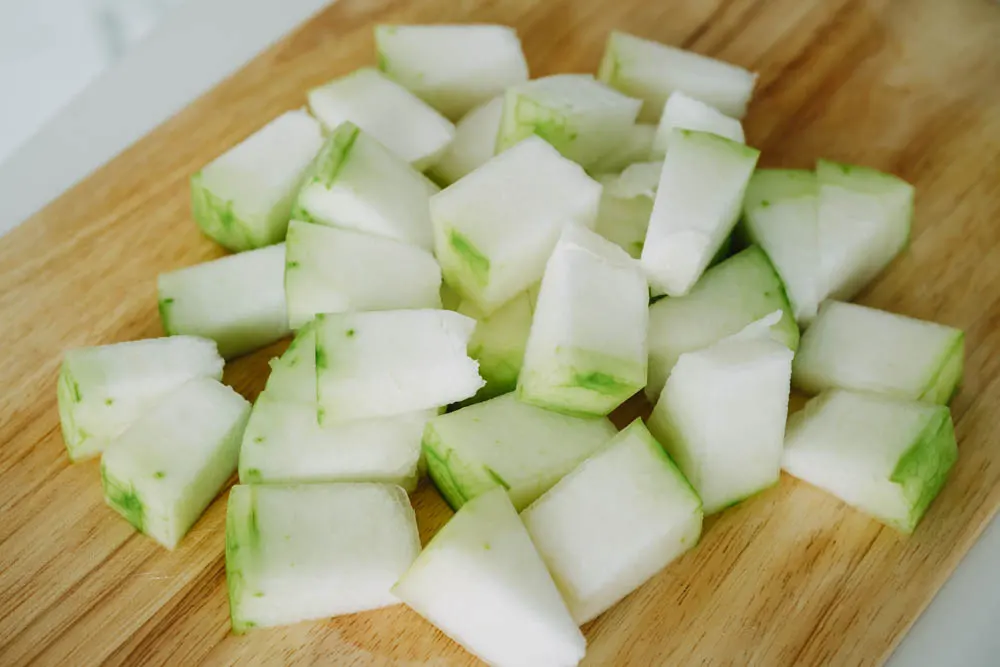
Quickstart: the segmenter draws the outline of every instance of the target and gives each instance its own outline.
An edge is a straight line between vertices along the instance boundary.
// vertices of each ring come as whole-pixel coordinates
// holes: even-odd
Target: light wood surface
[[[155,274],[221,255],[190,219],[187,178],[194,170],[280,112],[303,104],[306,89],[373,61],[372,25],[377,22],[498,22],[519,29],[534,76],[561,71],[595,72],[608,30],[616,27],[733,61],[762,73],[746,126],[749,142],[763,150],[763,165],[805,167],[818,156],[867,164],[899,174],[917,186],[916,220],[911,246],[862,297],[862,302],[959,327],[967,331],[967,375],[953,406],[961,458],[947,486],[913,537],[902,537],[818,491],[785,477],[779,486],[709,521],[702,544],[586,628],[589,665],[871,665],[881,663],[977,537],[1000,503],[1000,291],[1000,6],[987,0],[658,0],[383,0],[346,0],[327,9],[0,241],[0,665],[207,664],[465,665],[474,660],[406,607],[237,636],[230,635],[223,562],[224,497],[216,501],[175,552],[167,552],[133,530],[102,503],[97,462],[67,463],[56,412],[56,371],[64,348],[158,336]],[[267,361],[283,344],[230,364],[226,379],[251,399],[262,388]],[[426,483],[413,497],[425,541],[450,512]]]

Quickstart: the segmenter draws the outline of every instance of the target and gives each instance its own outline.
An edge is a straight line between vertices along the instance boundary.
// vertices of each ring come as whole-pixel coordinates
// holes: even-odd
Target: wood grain
[[[763,150],[762,164],[801,167],[822,156],[891,170],[917,185],[917,214],[911,246],[863,296],[862,302],[966,329],[968,354],[965,386],[952,405],[961,452],[953,477],[913,537],[900,537],[826,495],[791,479],[710,521],[701,545],[586,628],[589,665],[872,665],[882,663],[1000,505],[1000,381],[1000,242],[1000,6],[985,0],[725,0],[536,0],[345,0],[329,8],[0,240],[0,621],[0,665],[209,664],[465,665],[473,659],[405,607],[234,637],[229,632],[223,568],[224,499],[219,499],[172,554],[135,533],[101,502],[97,463],[67,464],[54,405],[56,372],[63,349],[158,335],[155,274],[217,256],[221,251],[200,235],[189,217],[187,175],[280,112],[303,104],[306,89],[373,60],[371,25],[377,22],[499,22],[519,29],[534,74],[595,70],[609,29],[615,27],[731,60],[762,73],[746,126],[749,141]],[[226,379],[251,399],[262,386],[268,359],[281,345],[230,364]],[[414,495],[425,540],[450,514],[426,485]]]

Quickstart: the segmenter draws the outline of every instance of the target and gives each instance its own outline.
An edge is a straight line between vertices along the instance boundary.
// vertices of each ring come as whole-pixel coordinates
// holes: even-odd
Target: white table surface
[[[0,167],[0,234],[5,232],[93,170],[111,158],[326,4],[325,0],[195,0],[177,8],[137,47],[89,86]],[[1000,582],[1000,524],[994,520],[889,661],[889,667],[994,667],[1000,664]]]

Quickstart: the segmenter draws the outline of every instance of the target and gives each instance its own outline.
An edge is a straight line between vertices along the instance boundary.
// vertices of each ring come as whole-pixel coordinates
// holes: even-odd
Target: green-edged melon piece
[[[662,168],[662,162],[638,162],[626,167],[619,175],[605,175],[597,178],[603,187],[595,232],[616,244],[636,260],[640,258],[644,243]]]
[[[607,414],[645,386],[647,378],[648,288],[639,264],[619,247],[595,233],[578,226],[566,227],[549,261],[542,281],[517,387],[519,399],[538,406],[571,414],[598,416]]]
[[[745,143],[744,131],[739,120],[729,117],[710,105],[689,96],[680,91],[675,91],[667,98],[656,132],[650,152],[650,160],[662,160],[668,149],[670,138],[674,129],[684,129],[708,132],[724,137],[739,143]]]
[[[455,137],[428,173],[441,184],[450,185],[479,167],[493,157],[503,109],[503,96],[494,98],[471,110],[457,122]]]
[[[277,243],[283,240],[294,200],[306,169],[321,147],[323,140],[319,124],[304,110],[286,112],[204,167],[191,178],[192,209],[194,219],[205,234],[231,251],[242,251]]]
[[[585,640],[571,616],[507,495],[499,488],[480,496],[466,504],[435,536],[392,590],[397,597],[485,663],[499,667],[524,667],[531,665],[571,666],[579,663],[585,652]]]
[[[485,491],[499,486],[505,489],[518,510],[523,509],[616,434],[614,426],[605,418],[591,419],[569,416],[535,407],[517,400],[513,393],[501,396],[436,417],[428,422],[423,438],[423,447],[430,476],[449,504],[456,510]]]
[[[64,439],[70,460],[76,461],[97,455],[162,395],[197,377],[221,379],[224,363],[213,340],[190,336],[168,337],[69,350],[65,354],[58,380],[58,407]]]
[[[696,544],[701,534],[703,516],[700,498],[641,421],[637,419],[608,443],[522,512],[521,517],[576,622],[581,625],[598,616]]]
[[[818,316],[802,337],[794,365],[793,384],[799,390],[813,395],[833,388],[886,394],[898,398],[945,404],[951,400],[962,378],[964,357],[964,334],[960,329],[849,303],[828,301],[822,305]]]
[[[431,213],[435,234],[435,253],[447,283],[485,314],[489,314],[540,280],[547,261],[563,228],[569,225],[594,226],[602,187],[577,165],[563,157],[550,145],[538,137],[530,137],[496,156],[462,179],[431,198]]]
[[[226,521],[226,572],[233,632],[242,633],[255,627],[269,627],[354,613],[394,605],[400,601],[389,591],[421,551],[416,520],[405,491],[396,485],[371,483],[342,483],[338,484],[236,485],[230,491]]]
[[[298,331],[286,350],[280,357],[272,358],[269,363],[271,370],[267,380],[265,391],[272,399],[307,404],[316,407],[316,353],[314,323],[310,322]]]
[[[236,469],[241,437],[250,411],[250,404],[232,389],[211,378],[201,377],[185,383],[163,396],[106,448],[101,461],[101,478],[106,502],[138,530],[170,549],[174,548],[225,485]]]
[[[635,163],[649,161],[654,138],[656,133],[656,125],[649,123],[634,123],[620,140],[617,145],[590,166],[590,173],[597,174],[616,174]]]
[[[903,533],[912,533],[943,485],[958,456],[953,424],[947,406],[904,400],[888,396],[831,389],[810,400],[806,407],[790,417],[786,437],[783,469],[790,474],[824,490]]]

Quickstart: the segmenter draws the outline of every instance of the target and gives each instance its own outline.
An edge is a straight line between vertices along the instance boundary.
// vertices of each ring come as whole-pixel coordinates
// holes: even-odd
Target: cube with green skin
[[[313,321],[299,329],[294,338],[281,356],[270,360],[270,374],[267,380],[265,391],[272,399],[309,405],[315,410],[316,404],[316,349],[314,327]]]
[[[352,122],[398,156],[419,170],[424,170],[438,159],[454,136],[455,128],[451,122],[402,86],[372,67],[361,69],[309,91],[307,95],[310,110],[329,133],[346,121]]]
[[[591,231],[578,227],[569,227],[563,233],[546,266],[518,381],[518,395],[521,400],[543,407],[568,413],[594,416],[607,414],[646,385],[647,373],[648,287],[638,263],[617,246]]]
[[[457,122],[455,137],[428,173],[438,182],[447,185],[454,183],[479,167],[493,157],[503,109],[503,96],[492,99],[470,111]]]
[[[274,342],[290,333],[284,287],[285,257],[285,244],[277,244],[162,274],[157,279],[160,319],[166,335],[190,334],[215,340],[220,354],[225,358],[234,358]]]
[[[711,133],[675,128],[671,136],[641,257],[641,261],[654,295],[682,296],[692,288],[730,234],[740,214],[745,189],[758,159],[760,151]]]
[[[109,445],[102,456],[101,475],[106,503],[136,528],[172,550],[223,487],[236,469],[241,439],[250,410],[250,404],[230,388],[211,378],[196,378],[166,394]]]
[[[489,314],[540,280],[547,260],[563,228],[569,225],[594,226],[601,189],[579,166],[561,156],[554,148],[538,137],[530,137],[496,156],[462,179],[431,198],[431,213],[435,234],[435,253],[447,283],[485,314]]]
[[[782,468],[791,475],[825,490],[847,503],[904,533],[912,533],[943,485],[958,456],[953,424],[947,407],[866,393],[832,390],[817,396],[789,420]]]
[[[784,431],[787,414],[793,351],[770,337],[770,328],[784,315],[780,310],[738,333],[701,350],[682,354],[671,372],[649,419],[649,429],[663,445],[702,499],[705,514],[715,513],[777,483],[780,476]]]
[[[532,540],[546,564],[575,621],[582,625],[601,614],[697,543],[701,534],[703,514],[700,498],[640,420],[635,421],[522,512],[521,517]]]
[[[758,169],[751,177],[744,200],[742,230],[751,242],[758,245],[768,256],[785,286],[796,320],[802,325],[808,324],[815,316],[822,297],[818,219],[818,187],[815,173],[806,170]]]
[[[343,482],[380,482],[396,484],[411,492],[416,488],[424,424],[438,412],[432,410],[364,420],[357,420],[320,426],[317,422],[315,405],[271,398],[266,391],[258,397],[243,436],[239,464],[239,476],[242,483],[249,484]]]
[[[654,199],[662,166],[662,162],[640,162],[628,166],[619,175],[605,175],[598,178],[603,187],[595,232],[616,244],[636,260],[640,258],[653,206]]]
[[[305,111],[297,110],[285,113],[203,168],[191,178],[192,206],[194,219],[205,234],[231,251],[242,251],[277,243],[283,240],[294,200],[305,171],[323,143],[320,125]]]
[[[644,122],[658,122],[668,96],[675,91],[680,91],[715,108],[730,117],[740,118],[744,116],[756,82],[757,75],[735,65],[614,30],[609,36],[598,74],[600,80],[629,96],[644,100],[640,120]]]
[[[473,498],[497,486],[504,488],[518,510],[523,509],[617,433],[611,422],[604,418],[590,419],[569,416],[535,407],[517,400],[513,393],[501,396],[433,418],[428,422],[423,438],[423,448],[431,478],[449,504],[456,510]]]
[[[338,484],[236,485],[230,491],[226,520],[226,575],[233,632],[242,633],[252,628],[284,625],[385,607],[399,603],[389,590],[412,563],[421,549],[414,512],[404,490],[395,485],[368,483],[342,483]]]
[[[405,161],[390,151],[371,135],[349,122],[345,122],[336,127],[308,169],[292,212],[293,219],[359,231],[413,245],[429,251],[434,244],[429,213],[429,197],[440,189]]]
[[[321,313],[345,312],[351,310],[385,310],[409,308],[440,308],[441,270],[432,255],[423,249],[390,239],[348,230],[295,221],[289,224],[287,244],[287,258],[284,283],[289,322],[293,328],[299,328]]]
[[[964,354],[964,333],[955,328],[849,303],[828,301],[823,304],[816,319],[803,335],[794,366],[793,383],[798,390],[812,394],[835,388],[885,394],[899,398],[945,404],[951,400],[962,378]]]
[[[913,212],[914,187],[897,177],[869,168],[818,160],[816,168],[819,189],[818,202],[818,225],[822,298],[850,299],[889,264],[908,242]]]
[[[494,489],[465,504],[435,536],[392,590],[397,597],[474,655],[490,665],[517,667],[532,665],[576,665],[585,655],[585,639],[571,616],[507,495],[501,489]]]
[[[487,384],[467,403],[488,399],[515,390],[522,363],[538,291],[536,286],[517,296],[492,314],[484,315],[468,302],[461,303],[456,311],[478,320],[469,344],[469,355],[479,363],[479,372]]]
[[[506,26],[496,25],[378,25],[374,32],[379,69],[450,119],[457,120],[473,108],[504,91],[508,87],[526,81],[528,77],[528,67],[516,31]]]
[[[685,129],[709,132],[739,143],[745,143],[744,131],[739,120],[729,117],[710,105],[693,98],[680,91],[675,91],[667,98],[650,152],[650,159],[654,160],[663,159],[668,149],[670,138],[674,129]]]
[[[764,253],[757,246],[751,246],[708,270],[691,292],[683,297],[668,297],[657,301],[649,308],[649,358],[647,394],[651,402],[655,403],[671,370],[681,354],[703,348],[739,331],[753,322],[777,310],[783,311],[783,317],[770,328],[772,337],[794,351],[799,345],[799,331],[779,278]]]
[[[504,105],[495,151],[500,153],[529,136],[537,135],[555,147],[561,154],[588,169],[599,163],[604,156],[616,150],[631,133],[641,102],[623,95],[594,80],[590,75],[566,74],[545,77],[508,88],[504,94]]]
[[[621,139],[619,144],[590,166],[590,172],[594,174],[617,174],[634,163],[645,162],[651,160],[651,150],[657,127],[650,123],[635,123]]]
[[[485,384],[477,372],[478,364],[467,355],[467,347],[476,321],[457,313],[441,310],[397,310],[392,311],[327,314],[317,317],[315,326],[317,391],[319,419],[322,423],[386,416],[437,408],[471,397]]]
[[[98,455],[151,405],[163,395],[190,380],[199,377],[221,378],[224,364],[213,341],[191,336],[173,336],[162,338],[75,349],[66,352],[58,380],[58,407],[63,434],[69,458],[76,461]]]

